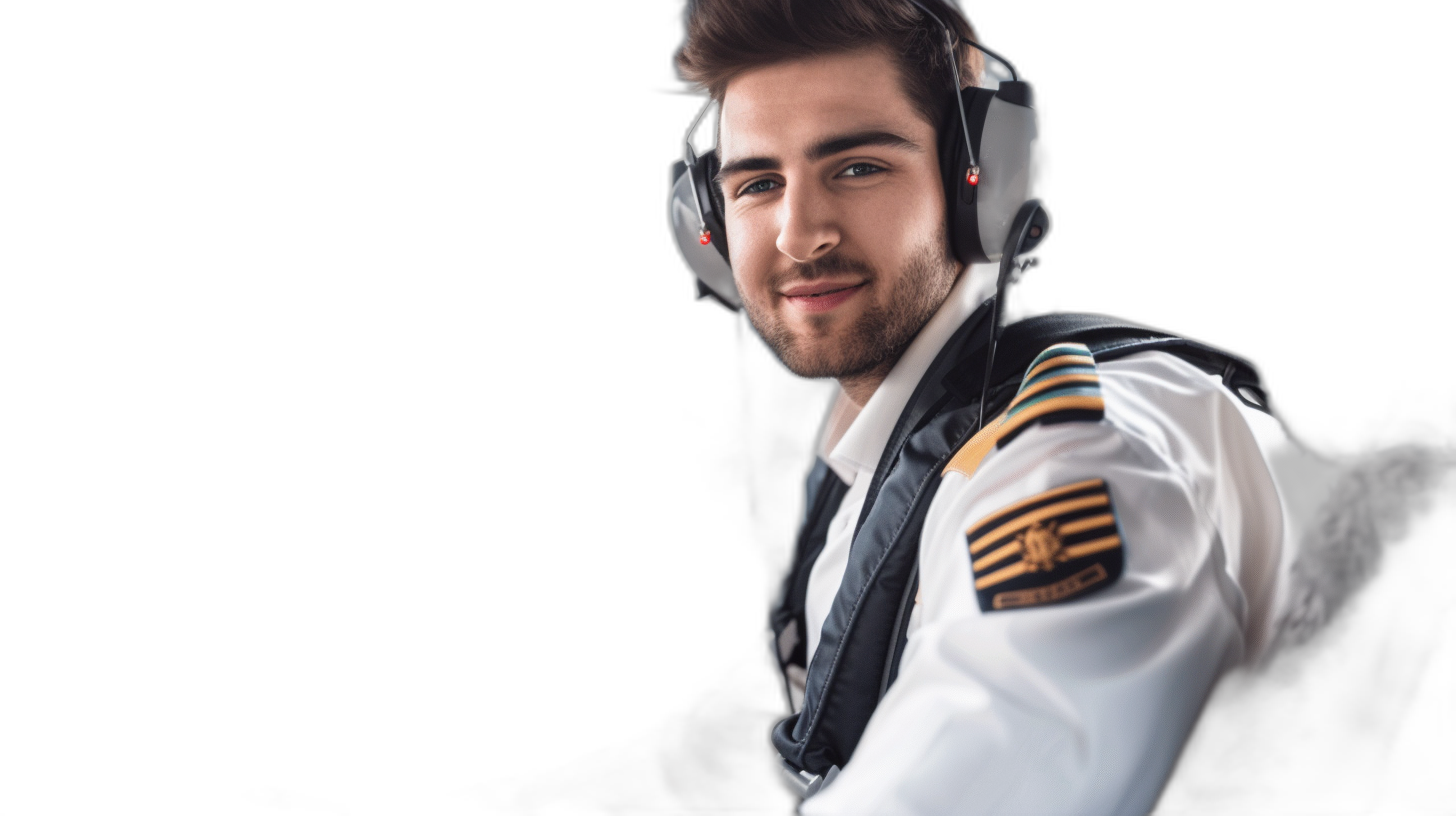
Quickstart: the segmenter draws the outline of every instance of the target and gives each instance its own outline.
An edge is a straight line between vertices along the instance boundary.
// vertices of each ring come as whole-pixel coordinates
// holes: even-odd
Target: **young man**
[[[738,296],[753,326],[788,368],[804,377],[836,377],[842,389],[826,423],[794,569],[774,619],[780,659],[795,712],[775,730],[774,743],[805,790],[805,814],[975,813],[1120,814],[1149,812],[1213,684],[1225,669],[1257,654],[1268,640],[1281,580],[1283,513],[1261,446],[1280,443],[1277,422],[1225,385],[1238,361],[1203,347],[1147,344],[1134,354],[1109,342],[1060,341],[1018,350],[1014,338],[1048,336],[1008,326],[994,375],[982,428],[980,406],[995,270],[956,262],[947,234],[947,185],[939,144],[955,126],[945,26],[971,40],[971,28],[953,7],[931,0],[702,0],[691,5],[679,70],[721,104],[714,184]],[[963,86],[978,81],[978,51],[961,44],[954,52]]]

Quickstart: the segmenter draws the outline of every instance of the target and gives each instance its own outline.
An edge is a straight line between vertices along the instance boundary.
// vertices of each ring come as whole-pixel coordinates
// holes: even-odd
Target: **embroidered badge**
[[[1111,497],[1103,479],[1090,479],[1053,489],[1008,506],[982,520],[966,532],[978,602],[983,612],[1049,604],[1073,599],[1110,584],[1120,576],[1123,566],[1122,545]]]
[[[1016,537],[1022,548],[1022,560],[1029,572],[1048,571],[1067,558],[1064,547],[1055,522],[1043,526],[1040,522],[1036,522]]]
[[[1103,416],[1105,407],[1093,354],[1084,344],[1063,343],[1051,346],[1039,354],[1030,364],[1017,393],[1006,410],[973,436],[955,455],[942,473],[958,472],[968,477],[972,475],[984,457],[994,448],[1003,447],[1032,425],[1076,421],[1099,421]]]

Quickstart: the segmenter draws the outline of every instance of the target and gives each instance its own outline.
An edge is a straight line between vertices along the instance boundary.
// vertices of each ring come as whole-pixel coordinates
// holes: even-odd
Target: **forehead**
[[[830,134],[876,129],[901,132],[910,138],[934,132],[930,124],[920,117],[901,87],[898,67],[886,50],[875,47],[838,54],[807,57],[754,68],[734,77],[725,88],[720,125],[719,146],[724,162],[746,155],[777,155],[792,147],[810,144]]]

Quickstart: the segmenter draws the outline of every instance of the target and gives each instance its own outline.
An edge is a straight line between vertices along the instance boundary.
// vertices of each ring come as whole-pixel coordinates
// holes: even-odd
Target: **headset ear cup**
[[[1035,112],[1030,106],[1031,90],[1025,82],[1004,82],[990,100],[981,133],[984,157],[982,164],[986,171],[978,192],[977,214],[981,243],[992,261],[999,259],[1022,206],[1031,197],[1031,148],[1037,134]]]
[[[716,168],[702,157],[694,164],[691,173],[685,162],[674,163],[669,201],[669,221],[677,245],[695,279],[699,296],[711,297],[731,309],[737,310],[741,305],[731,267],[727,259],[727,245],[720,214],[721,209],[715,207],[707,182]],[[705,229],[708,241],[703,241]]]
[[[989,260],[982,246],[978,212],[981,186],[967,182],[967,176],[972,166],[966,146],[967,137],[960,118],[959,108],[952,97],[940,132],[941,164],[947,211],[947,236],[955,258],[962,264],[983,263]],[[971,145],[981,159],[984,173],[985,157],[980,157],[982,130],[994,91],[974,87],[961,90],[962,101],[966,114],[965,126],[968,130]]]
[[[698,158],[694,174],[694,178],[705,224],[709,230],[711,245],[717,249],[725,262],[729,262],[728,248],[723,207],[716,190],[715,179],[718,168],[717,154],[715,149]]]
[[[1035,114],[1031,107],[1031,88],[1026,82],[1002,81],[998,89],[968,88],[961,91],[970,141],[980,170],[976,185],[968,182],[967,175],[972,165],[956,104],[951,104],[941,133],[942,169],[946,197],[948,238],[956,259],[964,264],[998,261],[1013,218],[1030,195],[1030,169],[1031,143],[1036,137]]]

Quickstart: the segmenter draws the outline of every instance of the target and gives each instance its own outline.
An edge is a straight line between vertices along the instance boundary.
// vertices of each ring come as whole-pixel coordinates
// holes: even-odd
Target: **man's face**
[[[719,143],[727,235],[735,278],[751,323],[789,368],[800,376],[850,378],[887,371],[948,294],[961,267],[949,258],[935,128],[920,116],[900,88],[898,70],[887,51],[871,48],[838,55],[807,58],[754,69],[730,80],[723,99]]]

